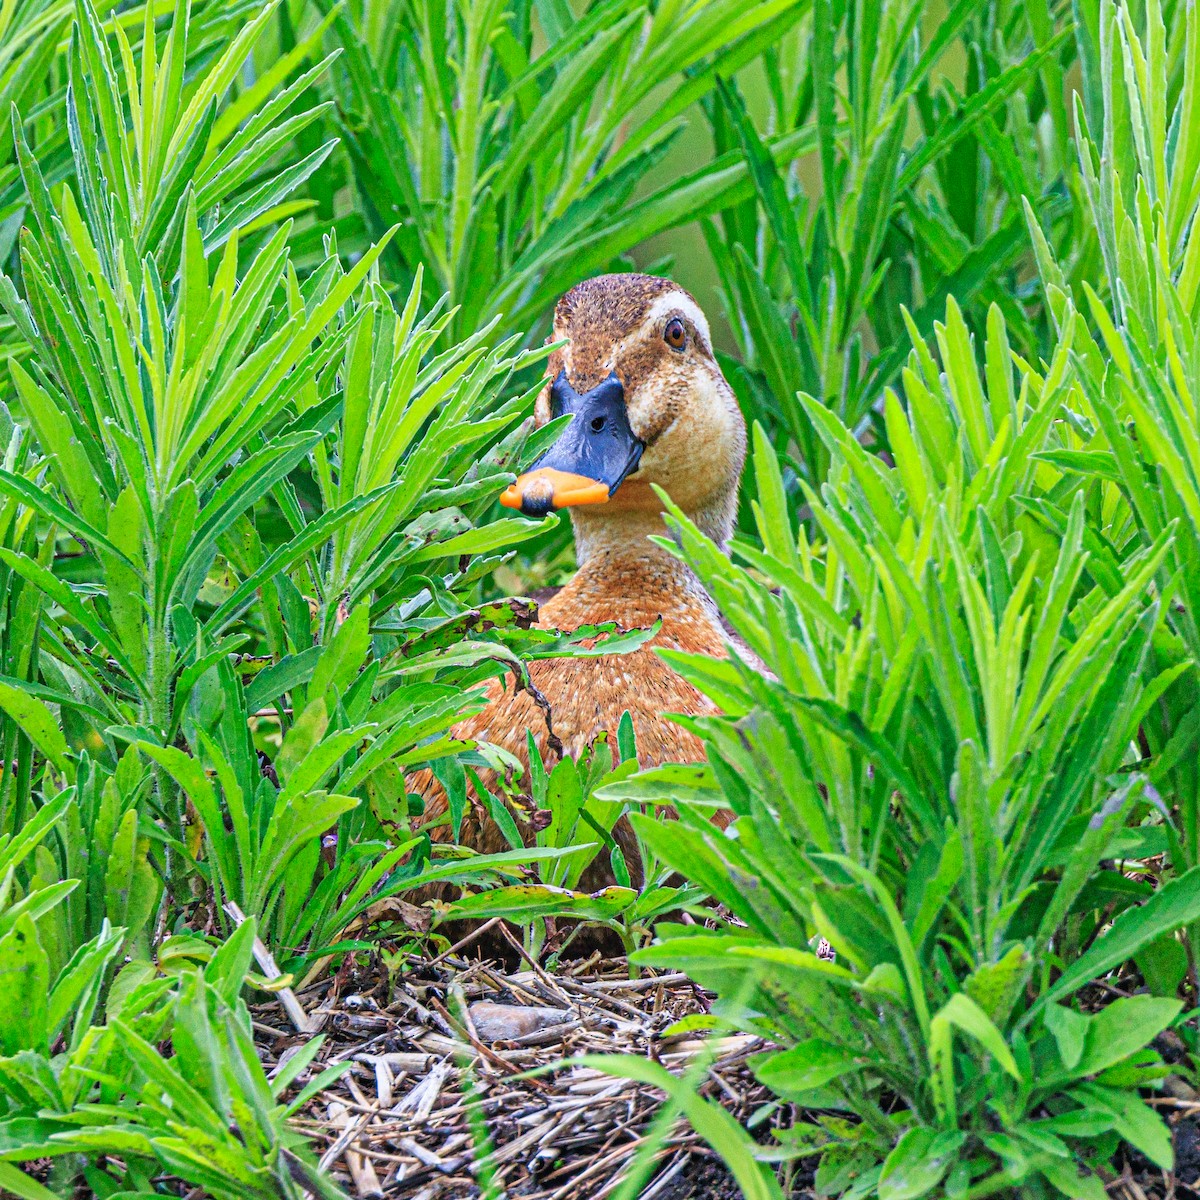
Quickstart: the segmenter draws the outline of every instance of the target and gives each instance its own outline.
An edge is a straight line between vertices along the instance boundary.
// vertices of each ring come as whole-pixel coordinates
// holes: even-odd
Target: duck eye
[[[686,342],[686,330],[682,320],[676,317],[668,321],[664,330],[664,340],[673,348],[678,350],[683,348]]]

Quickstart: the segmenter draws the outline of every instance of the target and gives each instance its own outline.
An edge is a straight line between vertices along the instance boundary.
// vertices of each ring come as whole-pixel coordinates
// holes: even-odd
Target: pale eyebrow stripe
[[[708,323],[703,312],[690,296],[680,290],[673,290],[664,293],[656,298],[646,311],[643,322],[650,322],[672,311],[677,312],[688,318],[703,337],[706,349],[711,350],[711,335]]]

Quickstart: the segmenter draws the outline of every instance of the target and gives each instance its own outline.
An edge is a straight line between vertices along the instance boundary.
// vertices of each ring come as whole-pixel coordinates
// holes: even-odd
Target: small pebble
[[[543,1007],[497,1004],[485,1001],[479,1001],[469,1006],[471,1019],[480,1039],[486,1042],[506,1041],[530,1035],[546,1028],[570,1021],[574,1015],[568,1010]]]

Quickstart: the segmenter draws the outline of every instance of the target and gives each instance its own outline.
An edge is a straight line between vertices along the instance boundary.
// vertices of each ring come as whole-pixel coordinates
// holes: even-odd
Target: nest
[[[772,1099],[747,1068],[748,1058],[765,1047],[760,1038],[670,1031],[681,1019],[706,1013],[711,998],[679,972],[630,979],[623,960],[591,960],[551,975],[537,965],[512,973],[491,962],[467,961],[448,955],[425,961],[410,955],[365,977],[339,973],[297,994],[284,988],[273,1002],[253,1010],[260,1051],[269,1072],[276,1071],[318,1031],[327,1039],[306,1078],[334,1063],[352,1064],[336,1083],[315,1097],[293,1124],[310,1138],[322,1164],[350,1195],[395,1200],[447,1200],[477,1196],[490,1176],[489,1194],[529,1200],[598,1200],[614,1192],[647,1142],[654,1145],[653,1166],[641,1194],[644,1200],[738,1197],[740,1192],[719,1161],[682,1118],[663,1133],[649,1129],[666,1096],[654,1087],[569,1061],[587,1053],[624,1053],[652,1059],[677,1075],[692,1066],[698,1092],[721,1103],[743,1124]]]
[[[526,958],[524,970],[511,971],[491,961],[468,961],[448,952],[431,959],[408,954],[355,974],[348,966],[297,994],[282,986],[273,1001],[253,1009],[259,1051],[269,1072],[277,1071],[319,1031],[327,1040],[300,1083],[333,1063],[351,1064],[341,1078],[310,1101],[293,1125],[308,1136],[326,1169],[351,1196],[397,1200],[465,1200],[483,1193],[518,1200],[602,1200],[618,1188],[641,1153],[652,1146],[654,1159],[638,1200],[737,1200],[742,1194],[722,1163],[681,1117],[665,1132],[651,1128],[666,1096],[656,1087],[606,1073],[573,1060],[588,1054],[626,1054],[655,1061],[724,1107],[758,1138],[791,1124],[797,1114],[755,1081],[747,1060],[770,1044],[749,1035],[696,1035],[713,997],[680,973],[653,974],[630,980],[625,960],[592,958],[551,973]],[[1126,1148],[1119,1155],[1105,1189],[1117,1200],[1200,1200],[1200,1093],[1174,1075],[1150,1102],[1166,1117],[1175,1144],[1176,1170],[1165,1173]],[[811,1173],[802,1169],[793,1176],[792,1200],[812,1200]],[[1156,1044],[1173,1063],[1186,1047],[1168,1032]],[[259,965],[269,978],[280,974],[261,942],[255,944]]]

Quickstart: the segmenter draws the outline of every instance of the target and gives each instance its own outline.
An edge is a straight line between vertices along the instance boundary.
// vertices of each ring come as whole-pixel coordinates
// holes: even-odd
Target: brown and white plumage
[[[645,446],[636,471],[621,482],[606,503],[571,509],[579,568],[573,579],[539,610],[538,626],[566,630],[613,620],[626,628],[649,626],[661,616],[663,626],[653,643],[625,655],[539,661],[530,665],[533,682],[551,706],[554,732],[566,753],[576,757],[602,731],[614,738],[623,712],[631,712],[641,765],[703,760],[699,739],[663,716],[671,712],[697,715],[715,711],[711,702],[678,676],[654,651],[659,646],[723,657],[727,639],[714,604],[691,571],[649,538],[666,532],[652,483],[660,485],[702,530],[723,546],[731,532],[745,450],[745,428],[736,400],[713,355],[708,324],[694,299],[670,281],[637,273],[592,278],[569,291],[556,306],[552,338],[568,342],[548,358],[547,381],[534,410],[539,427],[550,419],[550,382],[562,372],[579,393],[595,387],[614,372],[623,386],[629,427]],[[487,707],[455,729],[457,737],[494,742],[525,762],[527,730],[545,755],[549,734],[544,715],[531,696],[498,679],[489,685]],[[503,837],[490,820],[475,811],[464,821],[462,840],[485,853],[503,849]],[[427,815],[437,818],[447,807],[441,788],[427,776],[416,784],[428,797]],[[668,343],[663,333],[672,321],[682,322],[687,335],[681,348]]]

